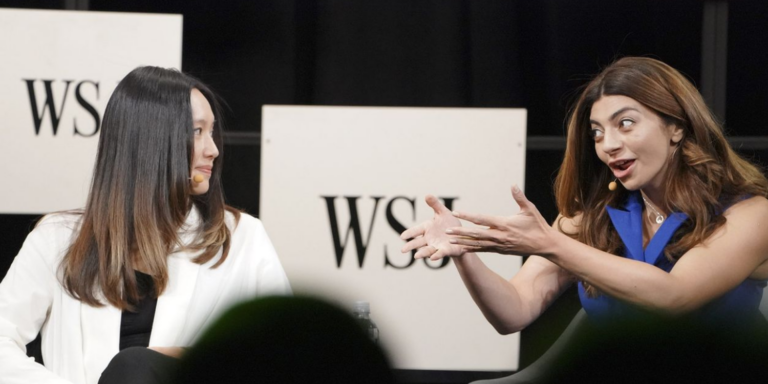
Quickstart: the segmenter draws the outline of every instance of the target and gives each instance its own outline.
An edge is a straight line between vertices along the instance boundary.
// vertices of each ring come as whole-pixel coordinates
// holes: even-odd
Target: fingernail
[[[453,244],[456,244],[457,243],[457,239],[449,239],[449,242]]]
[[[452,211],[453,216],[458,217],[460,217],[461,214],[457,211]]]
[[[518,193],[520,192],[520,188],[516,185],[513,186],[513,191],[514,193]]]
[[[453,230],[451,229],[446,229],[445,232],[447,234],[452,234],[453,232]]]

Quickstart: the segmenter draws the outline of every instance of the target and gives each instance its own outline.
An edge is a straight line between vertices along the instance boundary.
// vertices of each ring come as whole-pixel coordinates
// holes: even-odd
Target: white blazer
[[[0,384],[59,383],[96,384],[102,372],[119,350],[121,311],[109,305],[97,308],[84,304],[68,295],[60,283],[59,264],[78,226],[79,215],[53,214],[43,219],[29,235],[0,285]],[[291,294],[289,282],[261,221],[243,213],[236,228],[232,214],[226,213],[227,224],[232,232],[230,253],[224,263],[215,269],[210,268],[222,253],[201,266],[190,261],[199,253],[175,252],[168,257],[169,282],[166,289],[158,299],[149,346],[189,346],[200,336],[201,332],[234,303],[260,295]],[[42,335],[42,351],[45,367],[25,355],[25,346],[35,338],[39,331]],[[192,229],[199,223],[199,213],[193,207],[180,234],[183,243],[189,244],[194,236]]]

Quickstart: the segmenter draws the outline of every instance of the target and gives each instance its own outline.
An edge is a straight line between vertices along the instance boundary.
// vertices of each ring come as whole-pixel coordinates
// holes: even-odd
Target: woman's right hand
[[[416,258],[429,258],[432,260],[438,260],[444,257],[451,257],[460,256],[465,252],[461,246],[449,242],[451,236],[446,234],[446,229],[451,228],[460,227],[461,223],[435,196],[429,195],[425,199],[426,203],[434,210],[434,217],[430,220],[408,229],[401,234],[401,239],[405,240],[409,240],[401,250],[402,253],[406,253],[416,249],[418,250],[414,256]]]

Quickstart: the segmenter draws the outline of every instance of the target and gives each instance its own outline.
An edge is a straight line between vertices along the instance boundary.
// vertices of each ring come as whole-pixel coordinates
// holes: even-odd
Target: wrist
[[[562,254],[561,250],[565,248],[563,244],[573,240],[571,238],[561,232],[554,229],[550,229],[548,239],[547,239],[545,248],[538,255],[546,258],[553,262]]]
[[[468,252],[461,255],[451,257],[452,261],[460,268],[465,268],[469,266],[472,262],[475,257],[476,259],[476,255],[477,254]]]

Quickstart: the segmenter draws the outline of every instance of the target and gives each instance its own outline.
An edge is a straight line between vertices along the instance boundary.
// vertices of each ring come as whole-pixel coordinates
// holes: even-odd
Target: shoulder
[[[768,238],[765,234],[768,229],[768,199],[761,196],[753,196],[731,205],[723,214],[726,219],[725,223],[713,233],[711,237],[705,241],[704,245],[711,245],[715,242],[722,241],[734,250],[739,250],[739,252],[752,254],[763,262],[768,261]]]
[[[226,223],[233,235],[237,234],[246,233],[252,234],[255,232],[260,233],[265,232],[263,224],[259,219],[247,213],[243,212],[235,213],[231,211],[226,211],[225,218]]]
[[[63,227],[79,226],[82,216],[82,211],[65,211],[63,212],[57,212],[44,215],[37,223],[36,227],[47,226],[65,226]]]
[[[761,196],[754,196],[749,198],[739,201],[729,207],[723,214],[726,219],[725,224],[715,232],[713,238],[717,238],[717,235],[730,234],[739,238],[743,241],[761,246],[768,255],[768,236],[764,236],[768,228],[768,199]]]
[[[228,226],[232,229],[238,229],[242,226],[247,228],[262,227],[264,226],[259,219],[247,213],[240,211],[234,212],[227,210],[225,214],[225,219]]]
[[[230,256],[240,260],[246,259],[252,262],[262,265],[262,263],[270,263],[277,260],[277,256],[276,252],[261,220],[251,215],[241,212],[235,228],[231,232],[231,239]],[[235,215],[227,212],[228,220],[235,221]]]
[[[30,235],[40,234],[48,238],[52,236],[64,236],[69,237],[78,230],[81,224],[82,216],[81,212],[72,211],[70,212],[58,212],[45,215],[35,225]]]
[[[43,216],[36,224],[26,238],[24,244],[16,257],[30,257],[37,255],[47,264],[52,268],[56,265],[57,261],[61,259],[69,248],[80,226],[82,216],[74,212],[59,212]]]
[[[762,196],[753,196],[739,201],[727,208],[723,214],[728,221],[737,221],[735,222],[747,221],[768,222],[768,199]]]
[[[768,228],[768,199],[761,196],[754,196],[738,202],[729,207],[723,214],[727,220],[721,229],[722,233],[731,233],[740,235],[740,240],[734,241],[734,248],[741,247],[750,250],[754,249],[753,253],[756,255],[759,261],[759,265],[749,277],[753,279],[763,280],[768,279],[768,236],[764,236]]]

